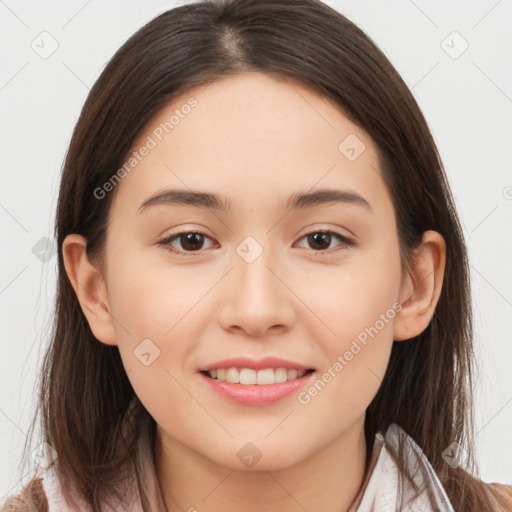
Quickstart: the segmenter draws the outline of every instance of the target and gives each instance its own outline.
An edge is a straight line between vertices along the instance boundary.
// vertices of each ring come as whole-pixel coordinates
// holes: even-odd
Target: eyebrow
[[[219,211],[229,211],[232,203],[231,200],[223,196],[205,192],[176,189],[171,189],[158,192],[147,199],[139,206],[138,213],[142,213],[146,209],[152,206],[161,205],[181,205],[212,209]],[[286,205],[286,209],[303,209],[321,205],[342,203],[361,206],[371,211],[371,207],[367,200],[355,192],[350,190],[324,189],[313,192],[295,192],[288,199]]]

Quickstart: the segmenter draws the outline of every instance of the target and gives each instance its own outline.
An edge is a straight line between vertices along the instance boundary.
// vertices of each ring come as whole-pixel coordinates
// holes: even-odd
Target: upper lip
[[[204,366],[199,369],[199,371],[206,371],[218,369],[226,369],[234,367],[239,368],[247,368],[256,370],[260,370],[270,368],[276,368],[283,367],[289,369],[305,370],[312,369],[311,367],[302,365],[298,363],[275,357],[268,357],[258,360],[251,359],[247,357],[240,357],[236,358],[232,358],[219,361]]]

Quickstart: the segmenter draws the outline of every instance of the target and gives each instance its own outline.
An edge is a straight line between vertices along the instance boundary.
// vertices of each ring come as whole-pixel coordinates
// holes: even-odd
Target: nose
[[[295,311],[294,304],[298,301],[292,291],[293,289],[292,276],[276,258],[270,255],[270,251],[266,250],[254,261],[249,262],[236,255],[233,261],[233,268],[226,277],[219,300],[220,304],[219,321],[223,329],[233,331],[240,331],[252,337],[261,337],[267,335],[271,332],[281,333],[291,328],[295,320]]]

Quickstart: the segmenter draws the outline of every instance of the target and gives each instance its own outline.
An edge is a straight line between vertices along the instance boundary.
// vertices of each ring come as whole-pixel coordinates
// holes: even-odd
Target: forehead
[[[374,199],[386,192],[380,174],[377,148],[371,139],[345,116],[331,100],[319,95],[296,81],[277,79],[261,73],[245,73],[190,90],[168,103],[148,124],[138,137],[124,162],[128,171],[117,186],[115,201],[122,207],[136,211],[145,198],[159,190],[173,188],[209,190],[230,198],[233,209],[247,205],[247,198],[258,198],[253,205],[262,208],[275,202],[284,203],[292,192],[329,187],[357,190],[360,194]]]

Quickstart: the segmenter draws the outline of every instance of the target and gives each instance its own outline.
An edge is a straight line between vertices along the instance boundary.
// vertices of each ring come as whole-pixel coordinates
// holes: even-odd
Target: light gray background
[[[512,446],[510,435],[512,420],[512,339],[510,334],[512,311],[512,148],[512,0],[453,1],[397,0],[391,2],[342,0],[326,2],[362,27],[385,52],[412,89],[430,125],[439,148],[461,216],[471,258],[476,331],[476,348],[480,368],[476,406],[478,459],[482,479],[512,484]],[[0,0],[0,224],[1,228],[0,307],[1,314],[0,403],[0,499],[17,485],[16,471],[34,405],[34,383],[39,360],[48,341],[49,322],[55,291],[57,258],[41,239],[52,236],[61,167],[72,130],[88,91],[109,58],[135,30],[161,12],[179,4],[171,1],[26,1]],[[53,44],[59,46],[51,56],[39,54],[51,50]],[[31,250],[40,243],[39,257]]]

